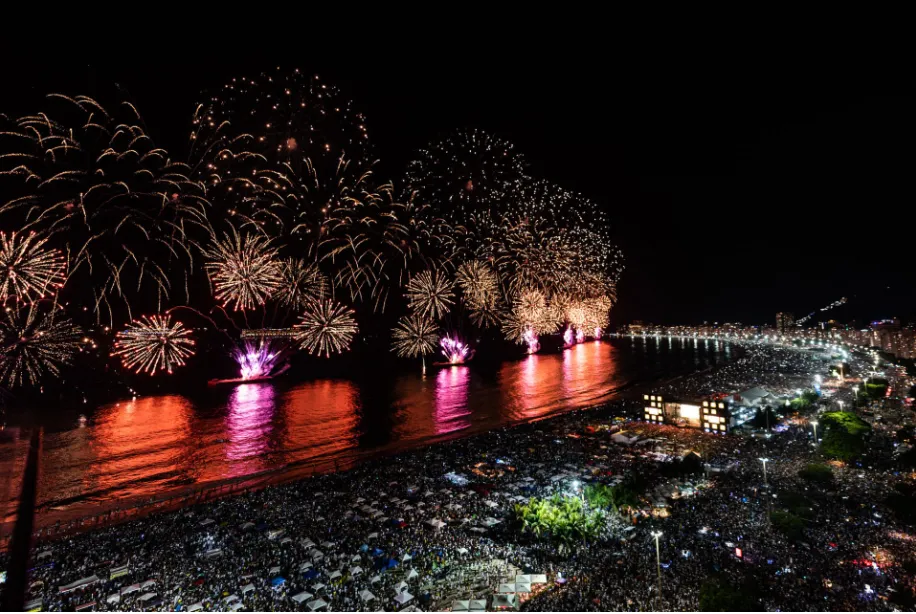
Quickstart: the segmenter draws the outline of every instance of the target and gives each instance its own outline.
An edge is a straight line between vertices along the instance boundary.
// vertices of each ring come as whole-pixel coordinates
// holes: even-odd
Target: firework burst
[[[462,364],[473,358],[473,352],[467,344],[456,337],[447,335],[440,340],[440,346],[447,361],[451,364]]]
[[[277,250],[273,248],[269,239],[259,234],[240,234],[233,229],[231,233],[224,235],[223,240],[212,243],[206,254],[209,260],[205,266],[213,284],[215,298],[228,307],[238,310],[248,310],[264,304],[274,291],[281,287],[283,282],[282,269],[277,258]]]
[[[120,357],[125,368],[131,369],[138,373],[147,373],[154,376],[159,370],[171,374],[176,367],[184,366],[185,360],[194,355],[194,342],[191,338],[191,333],[180,321],[172,322],[170,314],[142,317],[117,334],[112,356]]]
[[[420,151],[418,157],[408,165],[408,181],[411,189],[416,191],[429,202],[438,203],[448,221],[458,224],[464,224],[468,216],[485,209],[514,191],[524,179],[524,158],[515,151],[512,144],[480,130],[464,130],[452,134]]]
[[[65,282],[66,260],[59,251],[45,248],[48,239],[40,238],[34,233],[23,234],[14,232],[8,235],[0,231],[0,303],[4,303],[8,298],[13,297],[18,301],[35,300],[43,298],[50,294],[54,294]]]
[[[257,344],[249,341],[244,342],[241,346],[235,349],[232,355],[239,367],[240,379],[249,380],[267,377],[272,374],[281,362],[283,352],[279,349],[269,340],[261,339]]]
[[[56,304],[47,309],[37,302],[27,307],[7,307],[0,322],[0,384],[9,388],[27,385],[38,385],[47,377],[59,377],[61,366],[69,364],[79,348],[81,337],[81,330],[61,313]]]
[[[327,280],[314,263],[310,263],[300,258],[288,258],[279,261],[279,269],[280,283],[275,295],[281,304],[291,309],[299,310],[314,302],[319,301],[327,296],[329,289]]]
[[[295,327],[297,331],[300,344],[312,354],[330,356],[330,352],[340,353],[348,348],[357,331],[357,325],[351,309],[330,299],[326,299],[315,303],[307,308],[300,321]]]
[[[419,273],[411,278],[407,285],[407,295],[409,306],[414,312],[431,318],[435,320],[448,314],[453,303],[453,285],[443,272],[436,270],[427,270]]]
[[[484,262],[477,260],[473,260],[460,264],[456,276],[456,283],[462,291],[465,304],[470,312],[472,321],[479,326],[488,326],[496,323],[500,316],[498,307],[499,303],[499,280],[495,271]]]
[[[417,314],[412,314],[401,319],[393,332],[393,346],[399,356],[403,357],[412,358],[434,352],[438,342],[438,328],[431,319]]]
[[[153,144],[134,105],[124,102],[112,114],[90,97],[51,94],[44,112],[9,120],[0,114],[0,175],[6,180],[4,194],[9,196],[0,201],[0,221],[11,227],[40,232],[48,239],[48,246],[66,254],[69,262],[68,284],[79,290],[81,298],[91,296],[91,312],[99,319],[113,320],[123,307],[128,313],[143,300],[157,306],[169,297],[174,286],[186,288],[195,243],[185,235],[186,227],[204,222],[207,207],[200,184],[188,180],[186,166],[173,162],[166,151]]]

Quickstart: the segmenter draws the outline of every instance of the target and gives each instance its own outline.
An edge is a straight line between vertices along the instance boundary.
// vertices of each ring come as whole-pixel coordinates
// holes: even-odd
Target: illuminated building
[[[776,328],[780,333],[784,334],[787,329],[791,329],[795,324],[794,314],[786,312],[780,312],[776,314]]]
[[[702,429],[707,432],[726,433],[732,424],[732,419],[730,409],[725,401],[716,399],[691,402],[678,401],[664,398],[663,395],[645,394],[643,399],[646,403],[644,410],[644,419],[649,422],[657,424],[672,424],[683,427]]]

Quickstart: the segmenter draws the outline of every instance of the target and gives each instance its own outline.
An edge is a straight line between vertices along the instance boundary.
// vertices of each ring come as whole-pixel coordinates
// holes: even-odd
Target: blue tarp
[[[361,552],[365,552],[368,551],[368,545],[364,544],[362,545],[361,545],[359,549]]]
[[[274,586],[279,586],[285,583],[286,582],[285,578],[281,577],[276,577],[271,580],[271,584]]]
[[[379,548],[374,548],[372,552],[372,557],[376,557],[380,556],[384,554],[383,550]]]
[[[309,570],[303,574],[304,579],[307,580],[315,579],[315,578],[319,577],[319,573],[316,569],[311,569]]]

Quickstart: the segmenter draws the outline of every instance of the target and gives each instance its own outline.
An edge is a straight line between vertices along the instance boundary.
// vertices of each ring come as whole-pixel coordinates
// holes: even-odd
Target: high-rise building
[[[781,334],[785,334],[785,332],[793,327],[795,323],[795,319],[793,313],[783,312],[776,313],[776,328]]]

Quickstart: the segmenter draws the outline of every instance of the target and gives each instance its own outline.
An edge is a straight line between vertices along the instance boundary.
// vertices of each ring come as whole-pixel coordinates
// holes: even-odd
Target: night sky
[[[91,43],[63,47],[61,54],[46,45],[42,57],[2,63],[0,111],[15,114],[37,110],[44,93],[89,94],[107,105],[116,100],[114,83],[126,90],[143,115],[150,133],[176,157],[182,157],[192,112],[201,90],[278,65],[314,72],[339,85],[367,115],[370,134],[380,158],[377,176],[398,179],[413,151],[455,127],[478,127],[513,141],[530,163],[531,173],[587,195],[608,210],[627,263],[612,321],[618,324],[637,319],[668,324],[710,321],[773,322],[776,311],[787,310],[801,316],[847,295],[852,301],[836,316],[841,319],[916,318],[912,236],[914,225],[914,96],[907,76],[873,72],[868,66],[801,61],[779,63],[735,61],[724,52],[714,61],[675,54],[654,58],[599,56],[574,52],[531,55],[510,51],[482,62],[460,51],[418,67],[415,55],[396,55],[380,50],[351,63],[338,53],[315,54],[298,47],[263,55],[198,50],[176,41],[176,52],[118,55]]]

